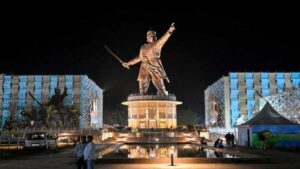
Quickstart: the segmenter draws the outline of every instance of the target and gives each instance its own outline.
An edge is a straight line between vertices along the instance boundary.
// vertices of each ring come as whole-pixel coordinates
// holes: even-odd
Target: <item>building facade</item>
[[[272,107],[282,115],[292,121],[300,124],[300,72],[246,72],[230,72],[228,76],[224,76],[208,87],[205,91],[205,120],[206,126],[210,127],[231,128],[236,125],[243,123],[252,118],[263,106],[268,101],[272,106]]]
[[[60,89],[61,94],[66,89],[68,90],[63,100],[63,106],[67,109],[77,109],[79,116],[79,123],[77,128],[86,128],[90,127],[97,128],[102,128],[103,124],[103,90],[85,75],[10,75],[0,74],[0,125],[1,129],[8,119],[22,120],[21,112],[26,111],[26,112],[39,111],[43,105],[47,105],[54,94],[55,96],[55,88]]]

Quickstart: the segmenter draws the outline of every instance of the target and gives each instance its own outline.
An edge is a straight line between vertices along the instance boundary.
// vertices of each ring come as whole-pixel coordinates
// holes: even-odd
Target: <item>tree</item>
[[[194,131],[195,128],[194,125],[189,124],[185,125],[187,126],[188,131]]]
[[[125,127],[126,126],[119,125],[115,127],[120,133]]]
[[[0,131],[2,127],[2,115],[0,115]]]
[[[131,132],[132,128],[131,127],[127,127],[128,132]]]
[[[187,124],[193,125],[198,124],[200,120],[200,116],[192,111],[190,110],[178,110],[177,113],[177,117],[178,125],[189,125]]]
[[[127,126],[128,122],[128,114],[126,109],[124,108],[116,108],[118,109],[110,110],[106,110],[104,114],[104,123],[111,124],[111,125],[115,124],[124,125],[122,126]]]

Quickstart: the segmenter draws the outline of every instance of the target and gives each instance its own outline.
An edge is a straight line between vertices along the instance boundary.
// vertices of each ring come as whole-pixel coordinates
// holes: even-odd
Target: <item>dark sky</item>
[[[206,87],[231,71],[299,71],[300,65],[298,59],[300,53],[299,44],[299,10],[291,4],[288,8],[278,3],[278,6],[244,5],[237,6],[229,5],[221,7],[181,3],[171,7],[169,3],[150,5],[116,4],[26,4],[9,6],[2,23],[2,31],[4,47],[1,55],[0,72],[8,74],[86,74],[104,89],[104,110],[108,111],[120,106],[120,102],[125,100],[129,93],[138,92],[138,84],[136,80],[138,74],[139,64],[127,70],[102,47],[105,43],[125,61],[137,56],[140,46],[145,42],[145,34],[149,26],[156,30],[159,37],[165,32],[174,20],[176,30],[163,49],[161,59],[171,82],[166,85],[169,92],[176,94],[178,100],[183,101],[182,109],[189,109],[203,116],[204,112],[204,91]],[[154,92],[152,85],[150,91]]]

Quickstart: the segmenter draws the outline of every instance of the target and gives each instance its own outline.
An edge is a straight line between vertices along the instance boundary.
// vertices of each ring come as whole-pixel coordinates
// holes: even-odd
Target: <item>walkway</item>
[[[95,169],[159,169],[218,169],[241,169],[239,168],[248,169],[300,169],[300,153],[274,150],[263,151],[241,147],[225,147],[222,151],[229,153],[233,152],[238,153],[246,154],[250,154],[254,156],[259,156],[268,157],[272,158],[272,163],[256,164],[252,164],[218,163],[212,163],[206,164],[202,163],[194,164],[182,164],[176,163],[176,157],[174,160],[176,166],[169,166],[170,163],[154,164],[99,164],[95,165]],[[0,168],[11,169],[33,169],[37,168],[50,169],[72,169],[76,168],[75,163],[75,148],[64,149],[61,153],[53,154],[30,155],[20,158],[16,158],[9,160],[0,160]],[[98,148],[102,149],[108,145],[98,145]]]

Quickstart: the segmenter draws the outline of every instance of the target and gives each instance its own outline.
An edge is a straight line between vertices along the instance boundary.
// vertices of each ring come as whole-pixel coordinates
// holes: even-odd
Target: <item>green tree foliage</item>
[[[194,125],[199,123],[200,119],[200,118],[199,114],[196,113],[190,110],[178,110],[177,113],[177,119],[178,125]]]
[[[1,130],[2,122],[2,116],[0,114],[0,128]]]
[[[187,126],[188,131],[194,131],[195,128],[194,125],[189,124],[185,125]]]
[[[128,113],[126,108],[117,108],[113,110],[105,110],[103,117],[104,117],[104,123],[111,125],[115,124],[124,125],[122,126],[127,126],[128,124]]]

